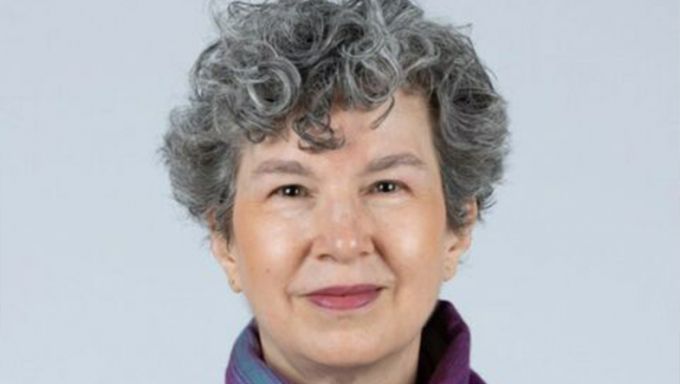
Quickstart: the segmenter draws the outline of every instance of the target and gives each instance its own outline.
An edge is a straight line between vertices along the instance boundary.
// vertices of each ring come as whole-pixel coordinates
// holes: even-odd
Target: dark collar
[[[469,366],[470,346],[470,334],[467,326],[453,305],[440,299],[423,330],[417,377],[417,384],[483,384],[485,383]],[[227,384],[285,384],[284,380],[278,377],[266,364],[263,359],[256,322],[253,319],[240,335],[233,347],[225,378]]]
[[[484,384],[483,380],[470,368],[470,333],[468,327],[453,305],[447,301],[439,300],[431,316],[423,329],[418,368],[417,383],[442,384]]]

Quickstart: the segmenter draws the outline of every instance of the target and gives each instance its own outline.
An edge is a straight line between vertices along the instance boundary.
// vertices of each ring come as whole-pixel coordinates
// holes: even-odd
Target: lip
[[[380,293],[382,287],[370,284],[333,286],[314,291],[307,295],[308,300],[313,304],[321,308],[340,311],[344,311],[356,309],[366,306],[377,299]]]

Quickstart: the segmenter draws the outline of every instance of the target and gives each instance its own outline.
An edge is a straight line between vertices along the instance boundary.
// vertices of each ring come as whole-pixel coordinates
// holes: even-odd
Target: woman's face
[[[386,110],[387,105],[370,112],[338,109],[331,112],[331,123],[347,141],[340,149],[315,153],[299,150],[297,136],[289,132],[287,139],[269,140],[245,147],[237,178],[233,217],[233,242],[228,246],[216,232],[212,238],[213,251],[228,273],[233,288],[244,292],[259,326],[261,340],[266,356],[282,356],[325,365],[346,367],[374,363],[419,341],[420,332],[435,305],[442,282],[454,275],[459,256],[469,245],[469,230],[457,234],[447,230],[444,196],[431,134],[432,124],[424,99],[420,95],[396,94],[394,107],[377,129],[370,127]],[[318,292],[329,287],[341,288]]]

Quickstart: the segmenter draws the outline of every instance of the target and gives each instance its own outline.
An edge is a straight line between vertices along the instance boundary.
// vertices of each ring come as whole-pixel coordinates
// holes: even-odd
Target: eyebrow
[[[368,165],[361,173],[363,175],[376,173],[401,166],[408,166],[420,169],[425,169],[425,163],[418,157],[410,153],[405,152],[384,156],[371,161]],[[314,172],[299,162],[294,160],[285,160],[273,159],[264,161],[257,166],[253,173],[256,176],[267,174],[286,174],[314,178]]]
[[[425,169],[425,163],[418,157],[410,153],[396,153],[398,154],[389,155],[373,160],[362,173],[367,174],[375,173],[401,166],[408,166],[420,169]]]
[[[313,172],[301,164],[300,162],[292,160],[279,160],[275,159],[273,160],[266,160],[259,164],[253,173],[255,176],[267,174],[286,174],[297,175],[307,177],[313,177]]]

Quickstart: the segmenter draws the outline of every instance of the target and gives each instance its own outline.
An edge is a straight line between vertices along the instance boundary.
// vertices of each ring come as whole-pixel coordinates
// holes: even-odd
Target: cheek
[[[245,202],[236,202],[234,209],[234,240],[240,252],[239,268],[245,292],[248,296],[268,292],[267,296],[271,294],[273,290],[282,290],[282,286],[285,286],[287,277],[292,274],[295,263],[294,255],[299,247],[296,241],[300,237],[296,228],[289,223],[258,209],[256,205]]]
[[[389,262],[402,281],[418,281],[419,285],[423,280],[432,279],[437,282],[443,263],[443,235],[445,231],[445,212],[442,204],[433,199],[382,215],[379,225],[381,242],[386,248],[386,255],[390,257]]]

